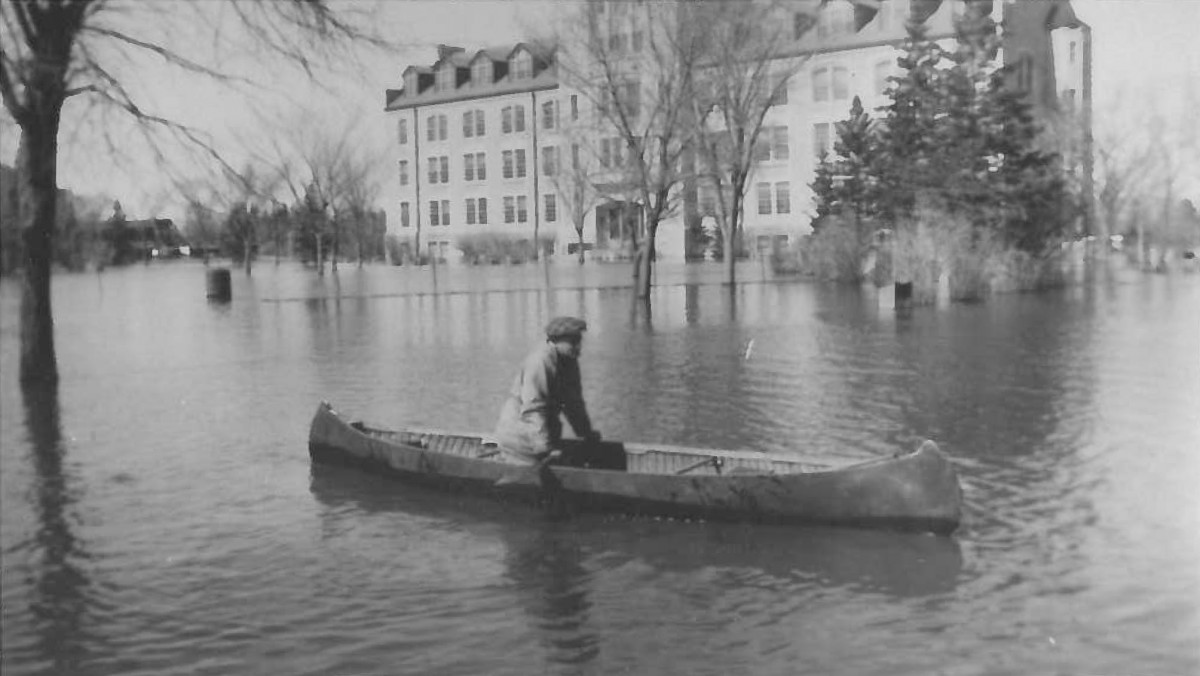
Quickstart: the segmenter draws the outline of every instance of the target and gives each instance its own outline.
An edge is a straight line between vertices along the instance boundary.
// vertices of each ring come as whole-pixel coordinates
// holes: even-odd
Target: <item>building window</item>
[[[622,163],[621,153],[622,141],[621,137],[601,139],[601,153],[600,162],[602,166],[606,168],[613,167],[619,167]]]
[[[472,83],[477,86],[485,85],[491,83],[491,65],[487,59],[481,59],[472,65],[471,73]]]
[[[778,126],[770,128],[771,138],[771,155],[773,160],[785,160],[789,158],[788,128],[785,126]]]
[[[754,158],[755,162],[785,160],[789,158],[788,128],[783,126],[763,127],[756,141],[754,151]]]
[[[772,201],[771,192],[771,187],[769,183],[756,183],[758,215],[771,214]]]
[[[636,81],[631,80],[623,83],[616,92],[617,104],[627,117],[632,118],[637,118],[640,111],[640,83]]]
[[[401,186],[405,186],[409,184],[408,161],[402,159],[399,163],[399,181]]]
[[[776,213],[781,214],[786,214],[790,213],[790,182],[779,182],[775,184],[776,198]]]
[[[814,125],[813,130],[813,142],[815,155],[819,157],[826,155],[830,149],[830,125],[827,123],[819,123]]]
[[[440,166],[440,178],[442,183],[449,183],[449,167],[448,156],[443,156],[439,158]]]
[[[398,140],[399,144],[403,145],[408,143],[408,139],[407,120],[402,118],[398,120]]]
[[[572,144],[571,150],[572,152],[572,167],[575,172],[579,171],[580,167],[580,146],[577,144]]]
[[[544,147],[542,150],[542,173],[546,176],[555,176],[558,172],[558,159],[559,153],[557,147]]]
[[[475,135],[478,137],[484,137],[486,129],[484,112],[482,109],[478,109],[474,111],[475,113]]]
[[[486,225],[488,221],[487,214],[487,198],[481,198],[483,197],[477,199],[477,219],[479,224]]]
[[[474,111],[467,111],[463,113],[463,137],[468,138],[472,137],[474,133]]]
[[[554,101],[547,101],[542,104],[542,129],[554,129],[556,126],[556,106]]]
[[[876,63],[874,67],[874,90],[876,94],[881,95],[885,94],[888,86],[888,79],[892,62],[884,60]]]
[[[436,91],[446,91],[454,89],[455,71],[455,67],[448,64],[440,69],[437,74],[436,87]]]
[[[400,202],[400,213],[401,227],[407,228],[411,226],[410,215],[410,202]]]
[[[572,122],[578,119],[579,110],[578,101],[578,96],[574,94],[570,96],[570,110]]]
[[[514,177],[513,164],[513,151],[509,150],[502,151],[502,176],[506,179],[510,179]]]
[[[633,52],[639,52],[642,50],[644,41],[643,32],[639,30],[634,30],[631,35],[631,48]]]
[[[518,178],[524,178],[526,175],[526,153],[524,149],[517,149],[515,152],[516,176]]]
[[[485,153],[481,152],[475,154],[475,167],[476,179],[481,181],[486,179],[486,170]]]
[[[835,67],[833,70],[832,93],[833,99],[838,100],[848,99],[849,94],[849,73],[847,68],[843,67]]]
[[[523,104],[522,105],[506,106],[502,109],[502,132],[506,133],[521,132],[525,131],[525,117]]]
[[[828,68],[821,68],[813,71],[813,100],[817,102],[829,100],[830,87],[829,72]]]
[[[779,75],[770,79],[771,85],[771,89],[768,93],[770,106],[783,105],[788,103],[788,97],[789,75]]]
[[[545,218],[547,223],[555,222],[557,218],[557,213],[556,194],[549,193],[544,195],[545,213]]]
[[[620,54],[625,50],[626,38],[625,34],[617,32],[609,34],[608,41],[608,50],[614,54]]]
[[[1069,55],[1068,62],[1073,65],[1077,59],[1077,44],[1074,40],[1069,43]]]
[[[435,184],[439,182],[439,173],[438,158],[434,157],[430,157],[428,160],[428,183]]]
[[[528,79],[532,76],[532,60],[531,55],[527,52],[522,51],[513,58],[512,65],[512,78],[517,80]]]
[[[515,198],[512,196],[506,196],[503,198],[504,210],[504,223],[513,223],[515,220]]]
[[[436,199],[429,202],[430,222],[431,227],[439,225],[439,203]]]
[[[528,218],[527,209],[527,196],[521,195],[516,197],[517,207],[517,221],[520,223],[526,223]]]
[[[475,178],[475,155],[469,153],[464,155],[463,154],[464,177],[464,181],[473,181]]]
[[[434,115],[427,118],[427,141],[447,140],[448,136],[448,125],[446,115]]]
[[[441,225],[446,226],[450,225],[450,211],[449,204],[450,204],[448,200],[442,200],[441,203]]]
[[[476,203],[474,198],[467,198],[465,201],[465,224],[472,225],[476,223]]]

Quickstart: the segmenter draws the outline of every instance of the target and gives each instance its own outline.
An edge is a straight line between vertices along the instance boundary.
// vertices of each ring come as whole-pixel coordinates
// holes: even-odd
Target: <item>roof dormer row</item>
[[[403,89],[389,91],[388,109],[403,107],[420,99],[431,98],[440,99],[462,89],[478,90],[515,85],[540,78],[554,65],[554,48],[530,42],[522,42],[510,47],[506,46],[481,49],[470,55],[462,47],[438,45],[438,60],[431,66],[410,66],[403,72]]]

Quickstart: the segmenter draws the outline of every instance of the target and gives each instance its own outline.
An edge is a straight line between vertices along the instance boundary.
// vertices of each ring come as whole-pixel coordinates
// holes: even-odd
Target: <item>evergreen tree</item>
[[[835,124],[836,135],[833,156],[822,155],[816,170],[816,177],[811,186],[815,194],[818,221],[834,214],[849,216],[856,225],[860,236],[869,230],[869,226],[879,215],[879,197],[878,162],[880,155],[875,122],[863,108],[860,98],[856,96],[853,100],[848,118]]]
[[[929,186],[939,184],[944,167],[940,166],[938,155],[945,148],[940,135],[939,117],[944,111],[944,49],[927,38],[925,25],[909,22],[908,35],[902,47],[903,53],[897,60],[904,74],[892,78],[887,93],[890,103],[884,107],[885,121],[879,132],[880,154],[876,173],[880,191],[879,210],[886,220],[891,221],[911,215],[917,203],[917,196]]]

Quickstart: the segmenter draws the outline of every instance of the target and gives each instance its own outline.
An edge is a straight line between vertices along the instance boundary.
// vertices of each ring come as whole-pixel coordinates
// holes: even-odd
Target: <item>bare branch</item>
[[[239,82],[245,84],[253,84],[248,79],[221,72],[197,63],[182,56],[157,44],[141,40],[112,29],[90,25],[82,27],[83,32],[95,33],[151,52],[161,57],[167,62],[181,67],[189,71],[209,76],[220,81],[231,82]]]

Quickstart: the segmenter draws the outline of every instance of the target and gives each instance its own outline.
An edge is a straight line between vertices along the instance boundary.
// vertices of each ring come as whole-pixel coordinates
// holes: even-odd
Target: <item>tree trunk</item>
[[[577,255],[578,253],[578,263],[582,266],[585,262],[584,243],[582,231],[582,227],[577,228],[578,244]]]
[[[722,229],[724,252],[724,257],[723,261],[727,283],[730,285],[736,285],[736,259],[734,249],[734,236],[735,226],[729,223],[726,228]]]
[[[253,245],[250,239],[246,238],[244,241],[244,271],[247,276],[251,276],[251,268],[252,264],[251,257]]]
[[[20,308],[20,381],[26,384],[43,384],[56,383],[58,379],[51,300],[51,269],[57,193],[57,135],[60,121],[61,99],[54,110],[22,126],[17,161],[18,216],[25,257]]]
[[[324,272],[323,257],[323,245],[321,236],[319,233],[315,235],[314,234],[316,247],[316,258],[317,272],[319,276],[323,276]]]
[[[649,299],[650,295],[652,266],[653,262],[657,223],[648,227],[643,243],[637,258],[637,298]]]

